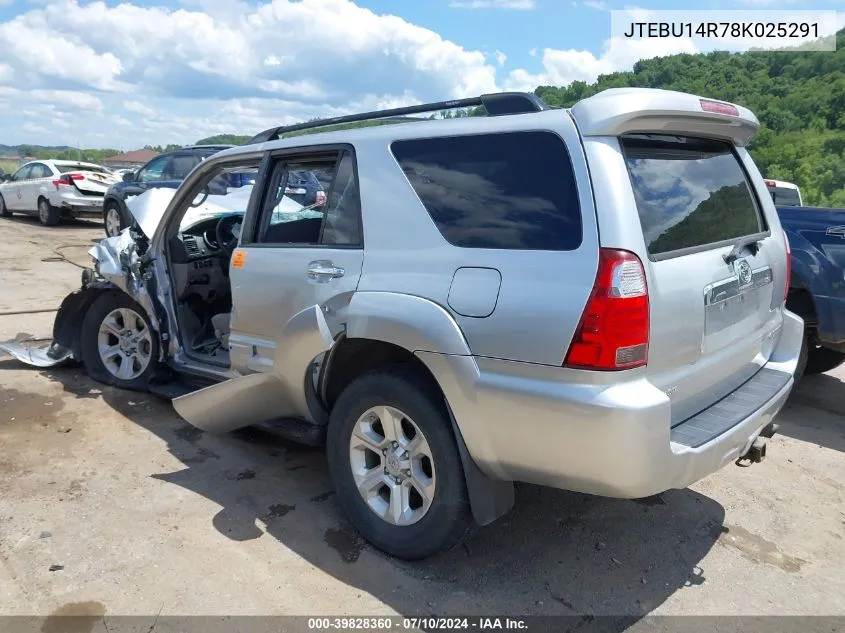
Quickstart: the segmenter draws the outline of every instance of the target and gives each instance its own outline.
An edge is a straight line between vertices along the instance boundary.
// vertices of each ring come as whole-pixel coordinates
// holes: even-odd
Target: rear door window
[[[514,132],[395,141],[390,148],[414,190],[444,238],[454,246],[472,248],[564,251],[578,249],[582,239],[581,215],[574,173],[565,143],[558,135],[546,131]]]
[[[774,203],[781,206],[801,206],[801,202],[798,190],[789,188],[778,187],[768,189]]]
[[[746,174],[732,146],[720,141],[674,136],[641,135],[621,138],[621,142],[649,255],[662,259],[673,254],[682,254],[766,231],[757,200],[749,185]]]

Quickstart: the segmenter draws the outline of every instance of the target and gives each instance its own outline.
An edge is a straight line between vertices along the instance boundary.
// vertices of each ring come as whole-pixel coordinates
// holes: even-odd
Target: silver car
[[[178,190],[149,192],[135,200],[136,226],[92,248],[96,264],[57,316],[54,345],[34,360],[44,365],[75,357],[101,382],[168,394],[180,416],[204,431],[223,433],[251,424],[269,424],[298,441],[326,445],[329,468],[343,511],[368,541],[392,555],[412,560],[452,547],[473,523],[487,524],[514,505],[514,480],[618,498],[639,498],[688,485],[736,460],[762,461],[774,420],[791,390],[803,329],[802,321],[783,307],[790,273],[788,244],[761,176],[745,148],[759,124],[748,109],[687,94],[647,89],[613,89],[581,101],[570,109],[551,109],[532,94],[506,93],[272,129],[197,166]],[[302,128],[481,105],[490,115],[340,130],[279,140],[279,135]],[[310,169],[326,187],[327,201],[304,207],[285,196],[288,173]]]

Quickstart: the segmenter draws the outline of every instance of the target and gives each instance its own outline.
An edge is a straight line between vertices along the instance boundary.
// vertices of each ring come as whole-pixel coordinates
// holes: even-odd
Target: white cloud
[[[124,101],[123,106],[126,111],[148,116],[155,114],[154,110],[137,101]]]
[[[633,20],[637,22],[647,22],[655,15],[654,11],[635,6],[626,6],[624,10],[628,13]]]
[[[533,90],[538,84],[565,85],[576,79],[591,81],[599,74],[630,68],[636,60],[679,51],[693,52],[689,42],[609,42],[599,54],[581,50],[532,49],[531,67],[504,72],[508,58],[501,50],[472,50],[394,15],[381,15],[345,0],[183,0],[177,9],[93,0],[54,0],[44,4],[26,3],[18,16],[0,25],[0,126],[8,142],[63,144],[105,142],[113,147],[131,149],[148,144],[188,143],[216,133],[252,134],[271,126],[360,111],[483,94],[504,88]],[[531,9],[535,0],[457,0],[467,6]],[[21,126],[35,123],[48,131],[36,133]],[[93,118],[78,113],[98,113]]]
[[[22,130],[30,134],[38,135],[47,133],[48,131],[47,129],[39,125],[31,123],[26,123],[22,125]]]
[[[535,74],[519,69],[512,71],[506,81],[506,88],[514,90],[532,90],[539,85],[567,85],[574,81],[594,82],[599,75],[632,69],[634,63],[640,60],[680,53],[694,53],[698,51],[690,39],[682,38],[667,40],[633,40],[616,37],[606,41],[601,54],[597,56],[586,50],[568,50],[544,49],[542,58],[543,72]]]
[[[586,0],[582,3],[587,7],[596,10],[601,11],[605,11],[609,10],[607,5],[605,1],[599,0]]]
[[[534,0],[454,0],[450,3],[450,7],[457,8],[482,9],[489,8],[512,9],[525,10],[532,9],[536,6]]]

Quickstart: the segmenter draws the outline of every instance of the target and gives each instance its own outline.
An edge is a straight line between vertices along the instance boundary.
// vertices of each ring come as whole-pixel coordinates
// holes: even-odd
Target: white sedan
[[[119,180],[108,168],[90,163],[59,160],[39,160],[27,163],[0,183],[0,215],[7,217],[15,213],[37,215],[43,224],[49,226],[57,224],[63,217],[72,218],[84,216],[101,217],[103,197],[107,187]]]

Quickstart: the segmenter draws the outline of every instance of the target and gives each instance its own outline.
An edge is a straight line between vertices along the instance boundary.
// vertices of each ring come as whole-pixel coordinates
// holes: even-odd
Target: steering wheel
[[[221,218],[218,222],[215,228],[215,235],[217,243],[226,256],[227,261],[231,257],[238,244],[238,237],[233,232],[234,225],[242,221],[241,215],[229,215]]]

